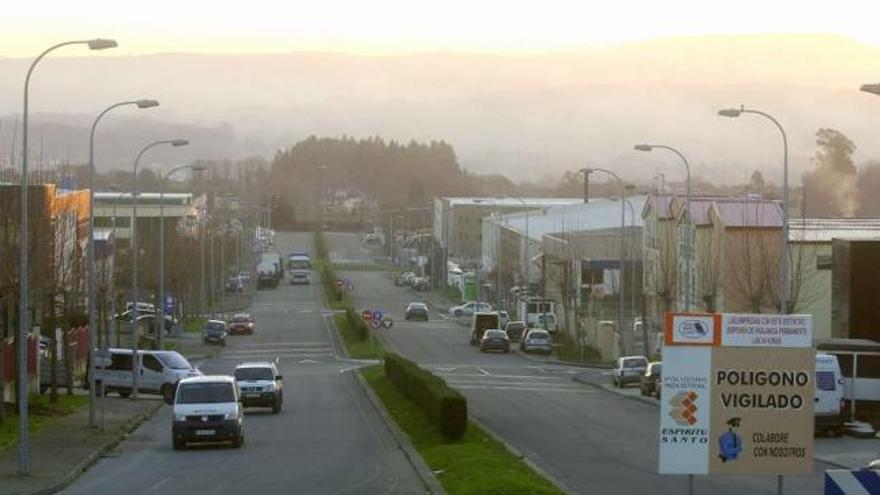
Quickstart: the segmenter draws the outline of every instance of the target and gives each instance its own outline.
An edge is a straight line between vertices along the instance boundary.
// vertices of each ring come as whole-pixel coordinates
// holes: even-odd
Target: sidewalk
[[[165,404],[158,398],[142,398],[136,401],[111,396],[105,399],[105,428],[102,433],[88,427],[88,407],[67,416],[58,419],[55,423],[40,430],[30,438],[30,454],[31,476],[18,476],[18,447],[14,446],[0,453],[0,492],[4,495],[46,494],[58,491],[76,479],[81,473],[122,440],[139,425],[160,409]]]

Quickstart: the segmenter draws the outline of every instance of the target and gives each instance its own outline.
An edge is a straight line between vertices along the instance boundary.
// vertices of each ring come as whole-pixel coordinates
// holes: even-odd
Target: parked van
[[[189,442],[217,442],[230,441],[234,448],[240,448],[244,441],[243,414],[239,389],[233,376],[200,376],[183,379],[178,385],[174,399],[172,431],[172,444],[174,450],[184,449]]]
[[[838,360],[836,356],[824,353],[817,353],[816,358],[815,383],[815,402],[814,406],[815,422],[815,432],[822,430],[832,432],[839,435],[843,433],[845,420],[844,409],[844,380]]]
[[[176,384],[183,378],[202,375],[203,374],[176,351],[138,351],[139,369],[139,393],[160,394],[169,405],[173,400]],[[107,354],[101,356],[102,350],[96,350],[95,373],[96,393],[100,393],[103,384],[104,393],[117,392],[123,399],[131,394],[133,382],[133,362],[131,349],[114,349],[107,349]]]
[[[470,342],[471,345],[475,346],[479,344],[486,330],[495,329],[502,329],[499,314],[496,312],[478,312],[473,315],[471,327]]]

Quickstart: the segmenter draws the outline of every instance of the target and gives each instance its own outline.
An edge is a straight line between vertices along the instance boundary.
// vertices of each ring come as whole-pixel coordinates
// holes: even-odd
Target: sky
[[[327,51],[374,55],[432,51],[473,52],[511,54],[573,50],[587,46],[636,42],[663,37],[726,34],[771,34],[812,33],[835,34],[880,47],[880,31],[876,27],[876,2],[847,0],[833,2],[745,0],[723,2],[716,0],[618,1],[572,0],[513,1],[507,0],[451,0],[428,2],[421,0],[325,0],[318,2],[270,0],[231,1],[157,0],[138,2],[111,0],[47,0],[27,2],[10,0],[4,4],[0,18],[0,57],[30,57],[56,41],[101,37],[117,39],[120,46],[106,55],[130,55],[176,52],[199,53],[251,53],[304,51]],[[81,56],[74,47],[52,56]]]

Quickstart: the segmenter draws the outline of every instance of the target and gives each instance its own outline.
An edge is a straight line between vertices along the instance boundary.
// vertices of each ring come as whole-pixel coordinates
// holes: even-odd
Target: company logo
[[[709,333],[709,328],[704,321],[696,319],[686,319],[677,321],[676,331],[678,336],[687,339],[696,340],[705,338]]]
[[[699,395],[695,392],[691,390],[679,392],[669,399],[669,403],[671,407],[669,415],[677,424],[684,426],[692,426],[698,422],[696,415],[697,410],[696,401]]]

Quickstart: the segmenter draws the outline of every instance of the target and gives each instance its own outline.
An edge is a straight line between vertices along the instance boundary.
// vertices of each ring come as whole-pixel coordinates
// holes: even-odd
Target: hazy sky
[[[240,53],[310,50],[378,54],[436,50],[513,53],[572,49],[589,45],[638,41],[658,37],[714,34],[809,33],[837,34],[880,46],[880,31],[876,24],[877,1],[842,0],[837,2],[744,0],[725,2],[714,0],[629,1],[563,0],[522,1],[498,0],[446,0],[440,3],[415,0],[325,0],[317,2],[268,0],[232,1],[156,0],[141,2],[110,0],[61,0],[23,1],[9,0],[4,4],[0,18],[0,56],[31,56],[57,40],[102,37],[116,38],[121,46],[107,54],[120,55],[171,52]],[[53,56],[81,55],[80,49],[70,48]]]

